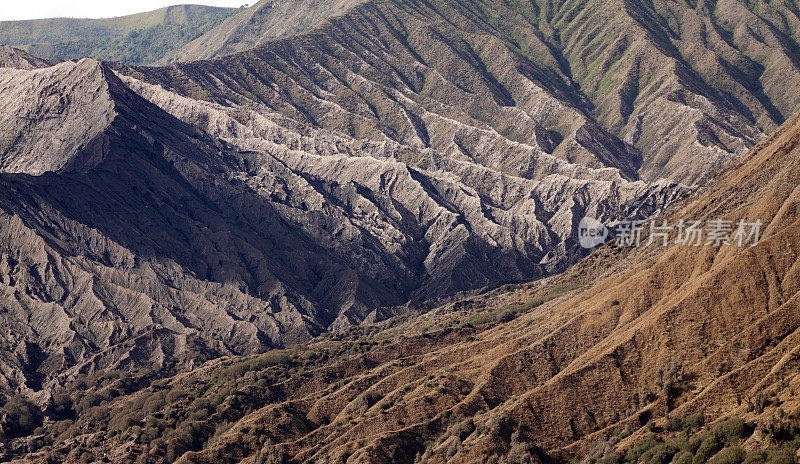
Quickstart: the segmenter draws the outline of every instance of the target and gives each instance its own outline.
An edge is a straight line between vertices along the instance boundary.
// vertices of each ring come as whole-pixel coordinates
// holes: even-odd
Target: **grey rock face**
[[[20,69],[32,69],[51,66],[55,64],[55,62],[38,58],[18,49],[5,45],[0,44],[0,67],[4,67]]]
[[[543,154],[591,167],[614,166],[630,179],[671,179],[693,185],[745,153],[800,106],[795,88],[800,84],[797,50],[796,18],[791,5],[760,5],[773,13],[758,14],[756,5],[738,0],[721,9],[696,8],[689,4],[659,0],[645,4],[605,0],[589,0],[579,4],[538,2],[483,2],[479,5],[450,0],[436,0],[420,3],[394,0],[348,1],[344,0],[264,1],[193,42],[173,66],[159,69],[138,69],[137,77],[195,98],[271,111],[359,138],[388,139],[416,147],[429,147],[452,158],[478,163],[517,176],[534,179],[552,172]],[[272,40],[285,35],[286,17],[302,18],[299,22],[317,24],[309,33]],[[497,137],[536,148],[521,150],[498,146]]]
[[[669,203],[686,190],[677,184],[630,181],[615,168],[591,168],[552,158],[552,174],[526,179],[429,149],[385,141],[360,140],[271,113],[195,100],[127,76],[120,77],[102,63],[83,60],[32,70],[0,68],[0,86],[5,89],[0,120],[5,136],[2,140],[0,190],[0,342],[3,346],[0,368],[4,388],[36,392],[76,372],[146,363],[188,362],[208,356],[257,352],[272,346],[306,340],[324,330],[372,320],[405,305],[508,282],[526,280],[562,269],[581,255],[573,231],[584,213],[607,219],[629,214],[647,214]],[[500,144],[486,135],[487,146]]]

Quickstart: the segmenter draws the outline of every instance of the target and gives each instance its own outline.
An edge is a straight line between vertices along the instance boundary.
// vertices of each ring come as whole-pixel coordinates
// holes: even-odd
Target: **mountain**
[[[51,450],[53,458],[84,452],[97,457],[110,444],[112,462],[168,462],[182,455],[181,462],[547,462],[583,457],[589,462],[641,462],[660,452],[659,462],[668,462],[682,450],[691,462],[718,462],[717,453],[742,453],[759,462],[794,462],[797,409],[800,404],[797,348],[799,336],[797,260],[800,256],[797,187],[800,177],[800,114],[759,145],[754,152],[664,217],[672,222],[682,218],[763,220],[762,236],[755,247],[655,245],[633,249],[605,246],[562,276],[468,298],[418,314],[407,314],[374,326],[327,335],[306,346],[254,357],[220,359],[143,388],[140,374],[92,382],[96,402],[76,407],[78,417]],[[80,438],[100,431],[92,446]],[[675,433],[669,444],[657,440]],[[704,422],[714,426],[697,432]]]
[[[0,48],[0,373],[2,459],[45,462],[111,460],[118,462],[508,462],[604,459],[603,464],[667,464],[677,455],[667,430],[674,419],[688,423],[685,451],[699,464],[725,445],[796,452],[795,402],[795,201],[798,125],[797,109],[796,10],[790,3],[592,2],[542,3],[371,0],[357,3],[259,4],[209,34],[210,50],[241,50],[206,60],[150,66],[84,60],[55,63],[9,47]],[[756,247],[603,247],[592,255],[578,244],[578,224],[587,215],[613,227],[630,218],[762,220],[763,239]],[[758,425],[761,435],[727,432],[699,426],[729,414]],[[308,31],[291,36],[286,15],[293,15]],[[660,454],[624,454],[646,446],[658,447]],[[732,464],[744,464],[736,448]]]
[[[609,220],[620,215],[649,215],[683,195],[685,188],[673,183],[650,184],[626,180],[616,169],[593,169],[554,161],[563,171],[534,182],[464,164],[462,171],[502,189],[501,205],[449,174],[413,167],[399,160],[424,156],[411,147],[351,139],[328,131],[298,126],[296,122],[188,99],[128,78],[122,80],[105,64],[87,59],[29,70],[0,68],[2,98],[0,153],[2,263],[0,267],[5,351],[2,377],[5,388],[40,396],[76,373],[177,361],[192,362],[192,357],[256,353],[274,347],[304,342],[325,330],[379,320],[414,305],[466,291],[529,280],[563,268],[583,255],[573,233],[584,213]],[[186,121],[196,119],[205,123],[190,126],[151,102],[167,106]],[[19,54],[11,62],[18,63],[27,55]]]
[[[155,62],[216,27],[224,20],[239,10],[230,8],[220,8],[197,5],[179,5],[144,13],[113,18],[99,19],[59,18],[0,22],[0,43],[23,49],[36,56],[53,60],[67,60],[85,57],[139,64]]]
[[[568,151],[581,120],[591,118],[591,135],[604,131],[600,141],[585,142],[599,147],[625,143],[636,149],[635,169],[642,179],[670,178],[692,185],[746,151],[800,108],[795,90],[800,82],[796,9],[789,3],[731,1],[726,3],[654,1],[516,2],[437,0],[423,3],[394,0],[378,0],[355,3],[344,14],[301,22],[316,26],[307,34],[274,42],[269,39],[283,36],[282,3],[260,3],[195,42],[197,53],[184,49],[178,57],[185,61],[224,56],[213,63],[179,64],[169,72],[181,83],[163,81],[174,88],[190,83],[196,88],[184,90],[215,101],[228,100],[285,111],[271,100],[291,98],[292,112],[326,127],[431,147],[474,158],[468,143],[424,135],[438,131],[430,126],[431,113],[464,124],[484,124],[513,141],[531,143],[535,137],[546,152],[572,160],[581,159]],[[304,17],[322,18],[327,5],[314,2],[292,2],[292,11]],[[323,118],[315,106],[318,99],[329,100],[347,116]],[[223,55],[255,46],[255,50],[231,58]],[[608,147],[614,153],[625,152],[619,146]],[[237,88],[230,80],[249,83]],[[515,160],[514,167],[526,167],[526,163]],[[213,79],[199,74],[212,71]]]
[[[755,246],[689,246],[678,243],[631,248],[606,245],[563,275],[524,285],[503,288],[414,314],[407,313],[379,324],[327,334],[304,346],[251,357],[215,359],[193,370],[150,383],[150,374],[139,372],[78,378],[50,405],[53,418],[72,417],[48,426],[60,435],[47,450],[27,458],[34,461],[106,457],[113,462],[300,462],[442,463],[447,462],[558,462],[579,458],[591,463],[682,462],[795,462],[800,379],[797,348],[800,344],[797,265],[800,257],[797,186],[800,181],[800,113],[724,173],[658,220],[762,220],[761,238]]]
[[[292,0],[261,0],[254,5],[228,18],[216,27],[160,59],[157,63],[163,65],[178,61],[204,60],[249,49],[269,41],[305,32],[326,18],[339,15],[361,1],[349,0],[296,1]]]
[[[0,45],[0,63],[5,67],[20,69],[32,69],[51,66],[57,63],[53,61],[41,59],[17,49],[4,45]]]

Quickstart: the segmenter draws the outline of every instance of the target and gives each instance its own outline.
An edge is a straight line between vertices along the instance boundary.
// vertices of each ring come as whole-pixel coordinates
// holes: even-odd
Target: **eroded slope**
[[[596,170],[559,161],[561,171],[534,181],[502,174],[470,164],[454,164],[463,175],[412,167],[403,161],[428,155],[397,143],[360,141],[281,118],[192,100],[126,77],[124,82],[104,64],[87,59],[35,70],[0,69],[0,81],[7,87],[3,125],[8,127],[2,147],[2,284],[7,351],[3,376],[7,387],[43,401],[54,387],[78,372],[145,364],[190,361],[192,357],[255,353],[276,346],[305,341],[324,330],[379,320],[420,302],[508,282],[528,280],[562,268],[582,256],[573,231],[584,213],[608,219],[623,215],[648,215],[684,193],[678,184],[630,182],[613,169]],[[461,179],[472,178],[488,189],[479,192]],[[19,115],[27,115],[26,124],[19,124]]]
[[[264,106],[327,128],[371,138],[387,137],[398,142],[433,147],[454,157],[471,158],[495,167],[474,140],[480,137],[462,126],[448,128],[450,119],[469,126],[490,127],[504,138],[533,145],[556,156],[594,165],[612,165],[648,180],[667,178],[691,184],[717,170],[747,150],[799,108],[795,90],[800,83],[796,6],[791,3],[729,1],[720,3],[644,2],[599,0],[587,2],[458,2],[446,0],[423,3],[381,0],[351,5],[341,15],[338,9],[308,34],[273,43],[266,39],[242,41],[217,54],[184,55],[183,60],[217,57],[259,45],[254,51],[202,64],[183,64],[160,71],[142,71],[153,80],[181,90],[182,94],[254,107]],[[269,14],[257,18],[243,13],[232,19],[254,37],[283,23]],[[503,167],[530,177],[539,156],[514,157]],[[329,12],[314,2],[301,2],[294,11]],[[219,30],[197,40],[214,43]]]
[[[160,463],[170,449],[185,462],[416,462],[525,462],[550,457],[598,456],[627,449],[650,431],[665,425],[664,416],[680,418],[699,413],[709,422],[728,414],[755,420],[766,434],[775,420],[787,420],[776,409],[797,407],[798,363],[797,264],[798,256],[797,188],[800,175],[800,117],[794,117],[753,153],[669,216],[673,218],[762,220],[765,226],[760,244],[749,248],[676,245],[628,250],[605,247],[562,277],[511,289],[505,289],[372,327],[328,336],[297,352],[278,352],[256,359],[219,361],[109,404],[114,418],[129,414],[133,423],[144,423],[148,416],[133,405],[154,399],[161,388],[173,393],[160,398],[173,412],[160,418],[165,441],[146,450],[139,444],[143,434],[104,432],[121,459],[145,459]],[[771,446],[768,435],[752,435],[747,449]],[[81,420],[72,435],[99,429]],[[190,415],[202,406],[205,410],[194,423]],[[68,438],[59,453],[75,449]],[[764,392],[770,390],[773,398],[764,403]],[[201,394],[212,401],[199,404]]]

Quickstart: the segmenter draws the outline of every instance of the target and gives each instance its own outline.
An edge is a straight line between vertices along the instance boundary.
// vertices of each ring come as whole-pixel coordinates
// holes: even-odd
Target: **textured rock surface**
[[[108,84],[102,74],[97,72],[97,63],[90,60],[83,60],[78,63],[65,63],[33,71],[0,68],[0,91],[3,95],[0,108],[0,172],[39,175],[45,172],[52,171],[90,168],[92,166],[75,164],[92,160],[78,160],[76,156],[81,148],[107,128],[114,116],[114,104],[109,94]]]
[[[210,355],[255,353],[276,345],[307,340],[321,331],[383,318],[405,305],[508,282],[528,280],[562,269],[581,256],[574,229],[584,213],[609,220],[622,215],[646,215],[670,203],[686,190],[677,184],[632,182],[613,168],[593,169],[553,158],[551,174],[526,179],[388,140],[371,142],[308,126],[276,114],[229,107],[191,99],[129,77],[120,78],[104,64],[86,59],[33,70],[0,68],[0,88],[4,88],[0,125],[3,129],[0,183],[2,266],[0,270],[7,344],[37,355],[4,359],[6,387],[32,393],[55,382],[59,374],[157,362],[188,360],[200,351]],[[428,170],[407,164],[432,156],[448,169]]]
[[[666,215],[672,225],[682,218],[763,221],[758,245],[689,246],[677,243],[629,248],[605,246],[561,275],[528,284],[510,286],[369,326],[329,333],[300,348],[256,356],[217,359],[159,382],[147,383],[78,415],[71,435],[47,449],[51,459],[76,458],[84,451],[111,456],[113,462],[169,463],[179,456],[186,462],[209,463],[273,462],[392,463],[558,462],[571,460],[641,462],[612,456],[643,448],[665,463],[641,440],[660,434],[691,416],[708,424],[726,415],[753,423],[741,443],[750,451],[789,449],[793,433],[773,434],[774,424],[792,424],[798,419],[785,411],[800,407],[800,314],[798,261],[800,257],[800,113],[717,179]],[[120,389],[137,381],[128,379],[93,388],[89,396]],[[720,445],[708,452],[695,451],[695,456],[716,455],[707,462],[721,461]],[[45,452],[26,456],[30,461],[47,463]],[[686,437],[661,454],[677,454]],[[116,433],[125,422],[136,426]]]
[[[465,132],[462,125],[491,129],[507,139],[540,147],[542,151],[585,164],[614,165],[647,180],[667,178],[692,184],[743,153],[799,108],[798,21],[793,3],[731,1],[708,3],[659,1],[641,2],[598,0],[583,2],[483,2],[438,0],[421,4],[396,0],[374,0],[351,7],[346,14],[322,21],[307,35],[275,41],[241,39],[245,48],[262,43],[256,50],[210,63],[185,64],[146,75],[187,95],[252,107],[264,107],[332,129],[375,139],[386,138],[417,146],[430,146],[454,156],[496,166],[474,133]],[[280,15],[253,16],[251,11],[230,19],[240,25],[235,36],[254,37],[283,25]],[[227,45],[213,54],[186,52],[184,60],[224,55],[236,50],[237,37],[218,29],[197,42],[223,40]],[[522,156],[503,156],[504,170],[529,177],[537,160]],[[295,10],[324,16],[324,5],[301,1]]]
[[[92,450],[99,454],[105,446],[116,450],[116,461],[170,462],[162,450],[171,448],[186,461],[208,463],[251,462],[411,463],[536,462],[546,453],[561,460],[592,459],[597,462],[614,449],[623,456],[641,439],[667,429],[668,420],[697,414],[708,423],[727,415],[759,424],[745,444],[749,450],[774,448],[777,439],[768,427],[800,404],[800,369],[799,257],[800,118],[798,114],[744,159],[667,216],[673,224],[680,218],[763,221],[762,235],[757,246],[688,246],[680,244],[623,249],[605,246],[561,276],[473,297],[371,327],[331,334],[296,352],[271,353],[262,357],[218,360],[112,402],[108,414],[116,419],[130,417],[144,428],[161,415],[139,411],[141,404],[162,404],[175,425],[164,442],[153,445],[142,438],[147,433],[113,434],[95,425],[90,413],[78,422],[83,433],[100,430]],[[80,437],[55,446],[57,456],[71,455],[81,448]],[[196,412],[208,403],[215,407],[195,426]]]
[[[35,57],[22,51],[9,46],[0,44],[0,67],[5,67],[21,69],[32,69],[54,65],[55,63]]]
[[[757,142],[797,105],[793,17],[759,3],[759,16],[744,4],[568,3],[527,8],[439,0],[423,4],[385,1],[361,3],[310,31],[218,59],[160,67],[131,67],[84,60],[54,65],[7,48],[0,49],[0,293],[0,386],[50,408],[50,392],[101,370],[186,369],[207,358],[257,353],[278,345],[307,344],[326,329],[338,332],[324,342],[375,329],[355,327],[486,287],[535,279],[567,268],[584,254],[575,242],[577,222],[586,214],[608,222],[627,216],[645,216],[675,202],[687,190],[675,181],[695,182]],[[307,358],[257,384],[252,376],[232,385],[209,373],[215,364],[176,377],[170,384],[214,382],[216,405],[209,421],[192,419],[194,405],[179,399],[154,422],[180,413],[207,435],[201,445],[174,436],[148,450],[122,436],[95,436],[113,440],[118,463],[152,451],[157,462],[168,461],[167,449],[196,452],[200,462],[253,460],[264,444],[248,439],[245,427],[280,443],[273,448],[300,461],[333,461],[356,449],[365,462],[394,462],[391,453],[429,450],[434,462],[481,460],[483,450],[508,451],[507,420],[521,428],[532,443],[568,456],[600,434],[631,425],[671,407],[645,393],[675,358],[687,363],[688,382],[674,406],[719,416],[792,363],[781,361],[796,347],[796,249],[797,119],[683,210],[694,217],[743,214],[769,222],[764,242],[753,250],[671,248],[585,262],[561,281],[569,290],[590,281],[593,286],[559,305],[543,303],[567,292],[547,282],[510,295],[501,292],[447,305],[352,345],[388,347],[316,371]],[[446,413],[464,420],[480,417],[492,433],[476,435],[470,446],[454,447]],[[80,431],[91,435],[110,406],[87,405]],[[108,401],[124,411],[143,410],[136,396]],[[76,436],[65,451],[78,453],[90,438]],[[372,407],[370,391],[396,400]],[[495,311],[497,325],[476,330]],[[227,433],[221,424],[241,420]],[[15,455],[37,448],[25,443]]]
[[[157,64],[167,64],[176,61],[202,60],[246,50],[268,41],[304,32],[328,17],[339,15],[351,6],[357,4],[359,0],[314,0],[301,2],[290,0],[262,0],[243,11],[228,19],[212,30],[162,58]]]

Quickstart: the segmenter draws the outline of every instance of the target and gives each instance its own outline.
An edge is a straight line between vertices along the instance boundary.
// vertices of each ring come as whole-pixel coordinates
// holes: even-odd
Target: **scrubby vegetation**
[[[792,464],[797,463],[796,454],[800,446],[800,431],[797,427],[799,417],[772,418],[767,420],[751,421],[733,417],[723,418],[708,426],[704,426],[703,416],[699,415],[670,417],[661,428],[649,423],[650,434],[636,441],[624,451],[621,445],[627,434],[619,434],[607,443],[601,443],[595,454],[586,458],[583,463],[612,464]],[[774,420],[779,420],[781,426],[775,427]]]
[[[194,347],[194,367],[166,365],[79,375],[55,390],[44,406],[17,395],[0,399],[1,450],[17,450],[0,458],[26,454],[41,457],[40,462],[117,462],[122,449],[125,461],[140,464],[238,462],[245,458],[259,464],[305,462],[293,446],[316,446],[331,435],[346,438],[330,448],[317,448],[321,462],[341,463],[378,462],[431,464],[451,461],[502,464],[564,464],[570,460],[561,455],[548,456],[536,441],[537,431],[494,405],[503,403],[469,379],[452,374],[435,360],[416,364],[409,360],[448,340],[484,341],[480,328],[452,323],[477,314],[490,314],[481,327],[489,331],[505,321],[522,328],[539,316],[533,309],[569,292],[571,287],[557,284],[550,287],[524,287],[514,299],[474,299],[430,316],[447,322],[446,327],[432,333],[433,325],[423,322],[423,330],[412,336],[405,314],[372,326],[362,326],[323,336],[306,346],[291,346],[248,357],[205,357]],[[788,382],[741,401],[748,418],[724,418],[708,425],[701,415],[659,417],[641,409],[661,398],[680,406],[685,383],[685,367],[673,361],[654,371],[651,387],[640,392],[640,402],[620,417],[620,430],[586,457],[582,450],[580,464],[794,464],[800,443],[800,411],[785,413],[795,394]],[[369,429],[377,424],[391,432],[375,436]],[[477,392],[481,397],[476,403],[465,400]],[[524,375],[527,370],[518,367],[509,371]]]
[[[19,395],[0,399],[0,441],[8,445],[14,438],[37,436],[42,439],[33,446],[56,462],[66,457],[71,461],[93,462],[111,452],[113,443],[132,443],[141,448],[138,463],[171,463],[188,451],[197,451],[207,448],[244,416],[267,404],[284,401],[291,392],[286,386],[314,369],[345,358],[359,357],[381,344],[377,342],[357,340],[332,343],[320,347],[271,351],[257,356],[209,362],[199,375],[180,378],[180,366],[155,366],[136,369],[129,372],[99,371],[91,375],[79,375],[56,390],[43,408]],[[352,403],[358,405],[361,400],[369,408],[380,400],[379,396],[368,393]],[[260,431],[254,429],[245,432],[260,435]]]

